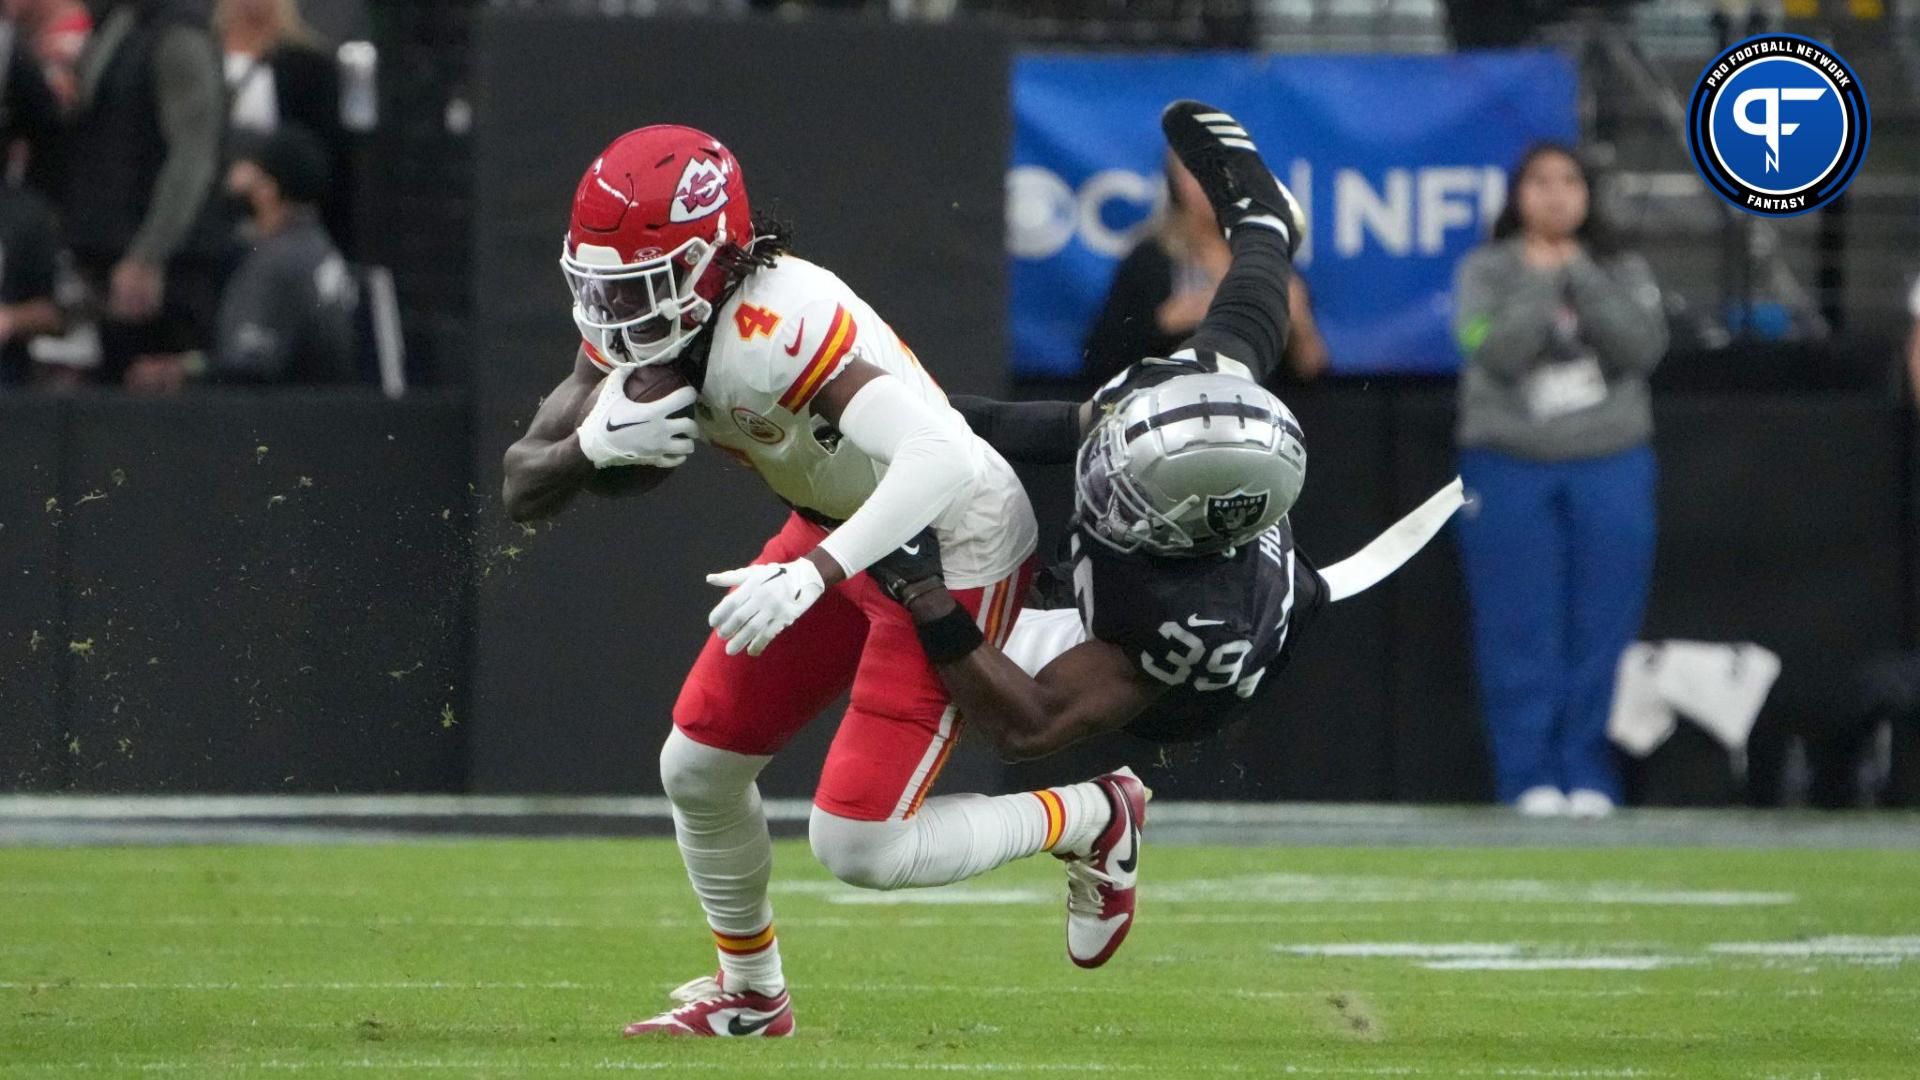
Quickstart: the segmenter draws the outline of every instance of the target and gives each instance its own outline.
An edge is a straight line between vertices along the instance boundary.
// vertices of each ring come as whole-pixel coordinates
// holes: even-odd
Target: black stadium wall
[[[116,791],[457,791],[464,785],[470,535],[466,409],[458,397],[422,396],[391,403],[369,393],[202,393],[178,399],[0,397],[0,455],[9,476],[0,494],[0,789]]]
[[[0,790],[657,792],[655,759],[681,675],[699,648],[715,593],[703,575],[749,561],[785,512],[749,473],[705,453],[645,498],[579,501],[553,522],[522,529],[499,512],[500,455],[571,361],[575,340],[556,263],[571,188],[598,148],[627,127],[666,119],[709,127],[739,154],[758,205],[793,221],[800,252],[836,270],[876,305],[951,390],[1004,390],[1002,187],[1009,138],[1006,43],[987,30],[816,19],[795,23],[607,20],[489,9],[477,36],[473,321],[466,393],[389,401],[365,394],[196,392],[177,400],[0,398]],[[1818,727],[1855,662],[1914,636],[1920,456],[1905,409],[1882,397],[1664,394],[1657,403],[1661,536],[1648,636],[1761,641],[1787,665],[1763,726],[1776,732]],[[1116,740],[1077,748],[1049,762],[1007,770],[974,747],[950,764],[942,788],[1002,790],[1132,761],[1168,796],[1479,801],[1490,789],[1472,690],[1458,559],[1448,534],[1382,587],[1328,611],[1300,647],[1271,714],[1198,747],[1166,750]],[[1323,564],[1343,557],[1451,477],[1451,389],[1378,380],[1290,393],[1310,443],[1310,480],[1294,517],[1303,548]],[[807,795],[833,725],[831,715],[812,726],[763,778],[768,795]],[[1064,469],[1026,477],[1049,534],[1056,535],[1069,498]]]

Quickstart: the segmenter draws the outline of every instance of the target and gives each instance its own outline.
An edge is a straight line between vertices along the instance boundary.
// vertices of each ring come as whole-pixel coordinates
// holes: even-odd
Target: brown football
[[[624,389],[630,400],[641,402],[656,401],[688,383],[671,364],[654,364],[636,368],[629,376]],[[690,410],[684,410],[674,415],[692,415]]]

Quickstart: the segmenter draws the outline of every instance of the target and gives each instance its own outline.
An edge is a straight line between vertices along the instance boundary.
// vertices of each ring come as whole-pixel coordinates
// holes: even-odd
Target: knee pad
[[[887,890],[900,888],[907,878],[911,823],[903,821],[860,821],[835,815],[815,807],[810,818],[809,841],[816,858],[838,881],[861,888]]]
[[[739,754],[702,745],[674,728],[660,752],[659,765],[663,791],[676,808],[694,810],[734,802],[749,789],[769,758]]]

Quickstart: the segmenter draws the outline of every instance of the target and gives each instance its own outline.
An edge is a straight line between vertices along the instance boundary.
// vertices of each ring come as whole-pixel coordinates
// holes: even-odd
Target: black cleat
[[[1299,246],[1303,216],[1296,200],[1267,167],[1252,139],[1238,121],[1224,111],[1196,101],[1182,99],[1164,109],[1161,123],[1168,144],[1204,190],[1224,231],[1230,235],[1236,227],[1266,227],[1280,233],[1287,242],[1289,255]]]

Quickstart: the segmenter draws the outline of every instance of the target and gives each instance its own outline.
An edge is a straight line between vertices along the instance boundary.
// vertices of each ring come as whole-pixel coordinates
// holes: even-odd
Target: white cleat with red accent
[[[623,1036],[658,1035],[709,1037],[775,1037],[792,1035],[795,1025],[790,996],[786,990],[771,996],[751,991],[727,992],[715,976],[701,976],[671,991],[671,999],[684,1003],[666,1013],[626,1026]]]
[[[1152,793],[1128,767],[1094,778],[1106,792],[1114,814],[1106,829],[1096,838],[1087,857],[1065,857],[1068,880],[1068,952],[1073,962],[1084,969],[1102,966],[1122,945],[1134,921],[1140,831],[1146,820],[1146,808]]]

